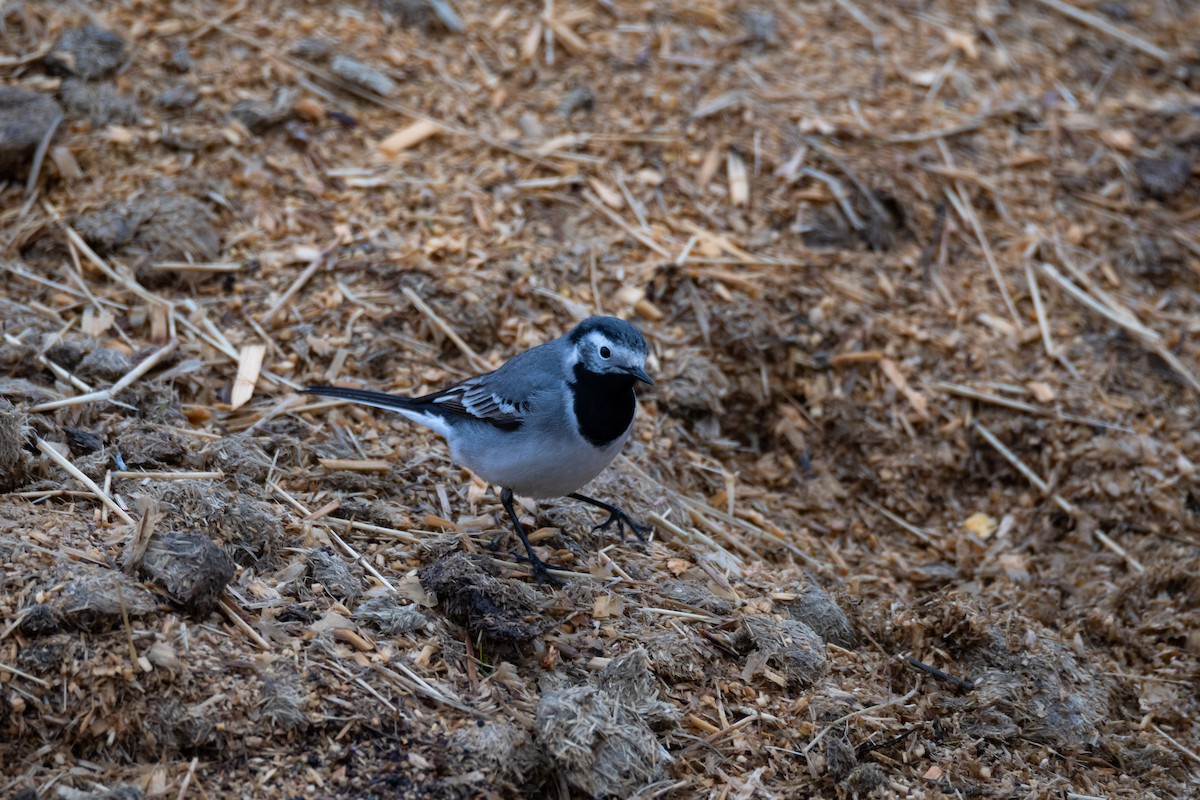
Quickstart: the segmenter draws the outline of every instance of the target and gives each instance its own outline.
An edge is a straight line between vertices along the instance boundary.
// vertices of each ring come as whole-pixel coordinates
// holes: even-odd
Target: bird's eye
[[[606,346],[602,346],[599,351],[601,358],[606,359],[610,358],[612,354],[611,350]]]

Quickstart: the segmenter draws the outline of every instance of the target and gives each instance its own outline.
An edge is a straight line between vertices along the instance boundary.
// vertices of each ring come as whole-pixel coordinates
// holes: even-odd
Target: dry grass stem
[[[38,436],[36,440],[36,448],[53,461],[84,486],[122,521],[132,526],[136,526],[135,520],[107,493],[90,478],[76,467],[54,447]]]
[[[1164,64],[1173,61],[1170,53],[1114,25],[1101,17],[1060,0],[1036,0],[1036,2],[1084,25],[1118,40],[1131,47],[1156,59]]]
[[[487,371],[495,367],[473,350],[450,325],[410,288],[404,287],[403,292],[404,296],[444,335],[449,339],[468,360],[475,369]]]
[[[338,245],[334,243],[314,257],[304,269],[260,319],[259,322],[264,325],[269,325],[279,313],[295,296],[317,272],[329,265]]]
[[[1079,510],[1059,494],[1051,492],[1049,484],[1027,465],[992,433],[986,426],[976,421],[972,427],[1044,496],[1050,499],[1065,512],[1074,517],[1079,517]],[[1145,571],[1145,567],[1113,539],[1098,529],[1091,532],[1104,546],[1125,560],[1134,571],[1140,573]]]

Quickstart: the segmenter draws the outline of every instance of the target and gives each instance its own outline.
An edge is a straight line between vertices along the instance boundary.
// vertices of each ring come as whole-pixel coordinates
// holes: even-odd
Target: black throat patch
[[[633,387],[635,379],[626,375],[592,373],[584,368],[582,364],[575,364],[574,369],[574,380],[570,385],[572,391],[574,413],[580,434],[589,442],[598,447],[603,447],[621,436],[632,422],[636,408],[636,399]]]

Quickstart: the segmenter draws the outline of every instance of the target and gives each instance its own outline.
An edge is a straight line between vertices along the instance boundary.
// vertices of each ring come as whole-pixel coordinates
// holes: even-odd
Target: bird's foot
[[[623,511],[615,507],[610,510],[610,514],[607,520],[593,527],[593,531],[607,531],[615,524],[623,542],[626,538],[625,530],[627,526],[634,533],[639,543],[646,544],[646,535],[652,531],[651,527],[636,522]]]
[[[535,583],[539,585],[546,584],[557,587],[562,587],[566,585],[565,581],[552,574],[550,569],[560,569],[560,567],[546,563],[531,553],[529,557],[523,556],[518,556],[517,560],[521,562],[526,562],[530,564]]]

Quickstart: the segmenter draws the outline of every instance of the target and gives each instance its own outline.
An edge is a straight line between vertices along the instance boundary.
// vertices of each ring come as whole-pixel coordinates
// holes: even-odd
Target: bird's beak
[[[654,382],[642,367],[629,367],[625,370],[638,380],[647,384],[653,386]]]

